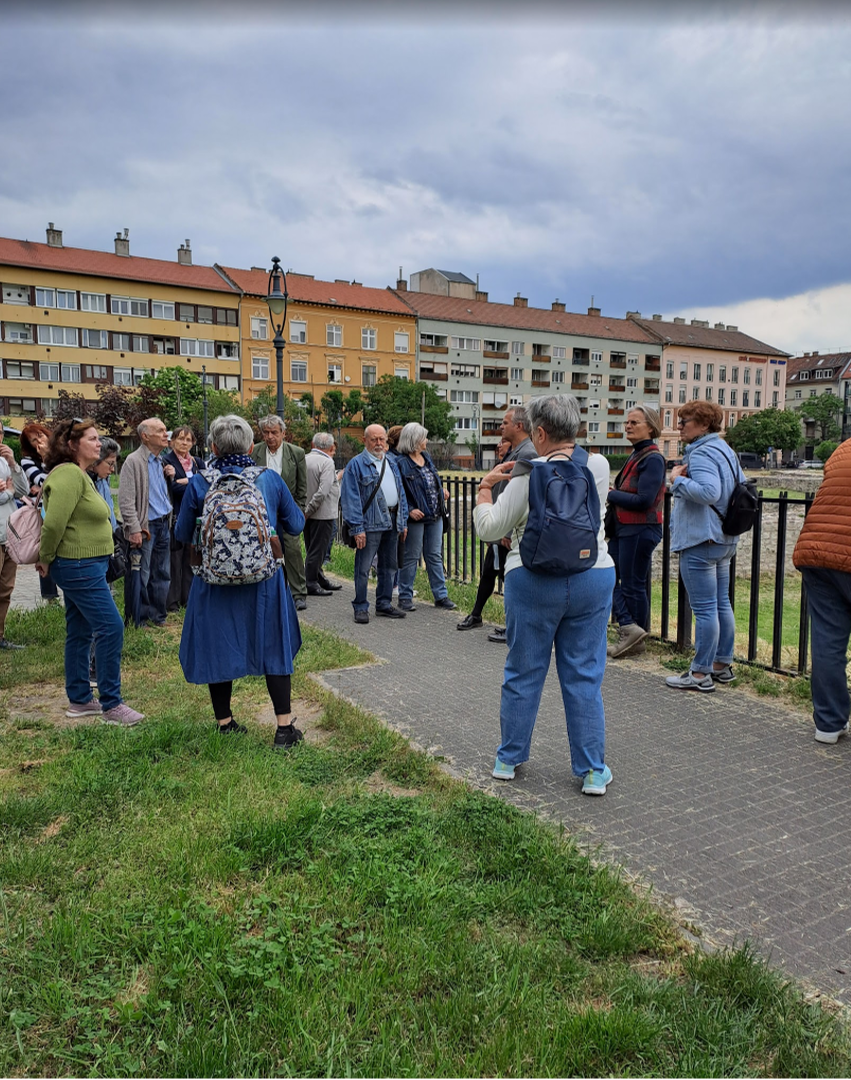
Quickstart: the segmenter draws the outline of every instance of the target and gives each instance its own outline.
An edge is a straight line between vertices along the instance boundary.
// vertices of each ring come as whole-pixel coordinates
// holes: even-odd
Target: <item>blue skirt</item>
[[[191,588],[183,626],[179,657],[186,681],[196,684],[228,682],[245,676],[292,675],[294,658],[301,645],[301,633],[292,597],[284,579],[283,570],[279,570],[271,579],[255,584],[232,586],[211,585],[196,576]]]

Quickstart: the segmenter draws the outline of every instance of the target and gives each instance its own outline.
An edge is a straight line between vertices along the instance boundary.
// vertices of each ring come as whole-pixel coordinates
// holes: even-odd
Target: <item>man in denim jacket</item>
[[[374,557],[378,557],[376,603],[376,615],[393,618],[405,618],[405,613],[392,606],[393,578],[397,569],[398,538],[406,539],[408,508],[401,478],[393,456],[387,454],[387,435],[382,425],[374,424],[366,428],[364,434],[365,450],[349,462],[344,473],[341,486],[342,516],[356,542],[354,622],[364,624],[369,622],[369,604],[367,598],[367,586],[370,567]],[[364,514],[364,507],[381,481],[379,488]]]

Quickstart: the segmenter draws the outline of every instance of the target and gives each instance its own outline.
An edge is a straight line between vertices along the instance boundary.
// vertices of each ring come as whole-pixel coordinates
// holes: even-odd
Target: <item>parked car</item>
[[[816,458],[811,460],[800,461],[798,465],[799,468],[808,469],[813,469],[822,470],[824,467],[824,463]]]
[[[743,469],[765,469],[764,461],[760,454],[749,452],[741,452],[737,455]]]
[[[666,459],[666,469],[670,471],[673,467],[683,464],[683,458],[674,458],[672,459]]]

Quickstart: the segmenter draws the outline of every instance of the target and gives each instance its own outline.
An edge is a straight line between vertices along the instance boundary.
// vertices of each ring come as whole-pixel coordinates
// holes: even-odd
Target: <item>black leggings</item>
[[[288,714],[291,710],[291,675],[266,675],[266,684],[276,715]],[[227,719],[231,716],[231,706],[232,682],[224,682],[208,685],[211,699],[216,719],[220,721]]]
[[[504,574],[504,569],[509,550],[500,543],[498,547],[498,564],[494,558],[493,544],[488,544],[482,566],[481,575],[475,603],[471,614],[481,618],[486,604],[496,588],[497,579],[500,574]]]

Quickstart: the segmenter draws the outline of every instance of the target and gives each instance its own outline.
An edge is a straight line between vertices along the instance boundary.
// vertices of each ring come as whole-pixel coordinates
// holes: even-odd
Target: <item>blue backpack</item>
[[[551,575],[569,575],[583,572],[595,566],[598,554],[597,536],[600,526],[600,503],[594,478],[587,466],[588,454],[583,448],[576,446],[570,458],[522,463],[529,466],[529,514],[519,549],[523,566],[533,572]]]

